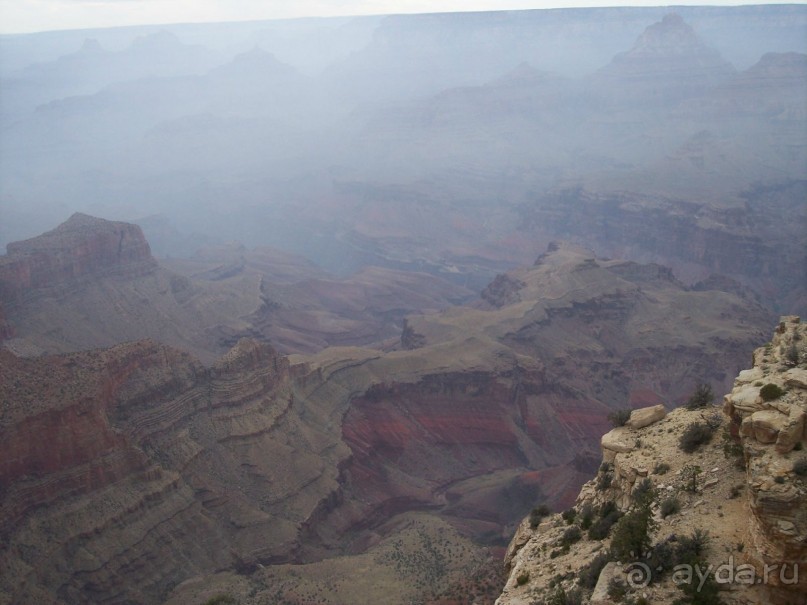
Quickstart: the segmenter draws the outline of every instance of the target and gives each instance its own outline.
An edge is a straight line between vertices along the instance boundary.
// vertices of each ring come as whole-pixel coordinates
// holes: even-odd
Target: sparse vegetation
[[[574,589],[567,592],[563,587],[558,586],[554,592],[542,602],[542,605],[582,605],[582,595],[581,591]]]
[[[653,502],[654,490],[650,490],[645,497],[636,502],[637,506],[634,510],[624,516],[617,522],[611,544],[611,554],[617,560],[630,560],[641,556],[649,549],[652,542],[651,535],[657,525],[653,517],[651,507]]]
[[[607,590],[608,597],[615,602],[621,602],[627,594],[627,587],[623,581],[619,578],[613,577],[609,582]]]
[[[610,560],[610,558],[607,553],[600,553],[580,570],[578,576],[578,583],[582,588],[590,590],[595,587],[601,571]]]
[[[684,489],[692,493],[696,493],[698,490],[698,483],[699,477],[702,473],[702,469],[697,465],[687,465],[682,469],[681,478]]]
[[[793,468],[793,472],[798,476],[802,477],[807,476],[807,458],[801,458],[794,463]]]
[[[714,400],[714,393],[711,386],[705,383],[700,383],[697,387],[686,403],[686,409],[693,410],[704,408],[712,404]]]
[[[530,579],[530,575],[529,572],[525,572],[521,573],[517,576],[516,581],[518,586],[522,586],[528,583]]]
[[[777,399],[786,393],[782,388],[777,385],[773,383],[769,383],[760,388],[760,397],[765,401],[772,401]]]
[[[692,535],[679,538],[678,544],[675,551],[675,558],[676,564],[685,563],[694,564],[702,558],[708,546],[710,539],[708,533],[698,528],[694,530]]]
[[[596,484],[596,489],[599,491],[603,491],[609,488],[613,479],[613,472],[612,474],[613,467],[610,463],[604,462],[600,466]]]
[[[573,526],[566,529],[563,534],[560,540],[560,546],[566,547],[579,541],[582,537],[582,533],[579,527]]]
[[[707,574],[702,578],[694,574],[689,581],[678,582],[678,587],[684,594],[675,601],[673,605],[722,605],[718,592],[719,587],[712,574]],[[709,542],[708,533],[697,528],[691,536],[681,538],[675,550],[674,557],[676,565],[684,563],[693,566],[705,567],[704,555]]]
[[[608,418],[611,423],[614,427],[619,427],[623,426],[627,423],[630,418],[631,414],[631,409],[620,409],[609,413]]]
[[[643,506],[653,501],[656,496],[655,488],[652,482],[649,478],[645,478],[637,484],[634,488],[632,495],[633,500],[637,503],[638,506]]]
[[[661,462],[656,465],[653,470],[653,474],[659,475],[663,475],[667,473],[671,468],[669,464],[665,462]]]
[[[662,501],[660,505],[660,512],[663,519],[671,515],[676,514],[680,511],[680,503],[678,499],[674,496],[670,496]]]
[[[529,516],[529,521],[531,529],[536,529],[543,519],[551,513],[547,505],[541,505],[537,507],[532,509]]]
[[[581,511],[579,517],[580,528],[583,530],[588,530],[591,526],[593,522],[594,518],[594,507],[589,503],[587,503],[582,506]]]
[[[733,438],[728,430],[723,431],[723,450],[725,458],[734,460],[735,468],[743,469],[745,465],[744,458],[744,450],[742,444],[739,440]]]
[[[231,596],[226,594],[219,594],[207,600],[204,605],[234,605],[238,602]]]
[[[577,512],[575,508],[571,508],[561,512],[561,516],[566,523],[570,525],[574,522]]]
[[[679,442],[680,449],[686,453],[694,453],[700,446],[710,442],[712,438],[714,431],[710,426],[703,422],[694,422],[687,427],[681,436]]]

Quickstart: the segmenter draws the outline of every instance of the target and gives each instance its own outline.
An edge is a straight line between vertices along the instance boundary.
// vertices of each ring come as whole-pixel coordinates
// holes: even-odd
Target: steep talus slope
[[[562,516],[534,514],[522,522],[511,543],[504,563],[510,577],[496,605],[536,604],[577,594],[594,605],[608,605],[619,601],[618,592],[631,598],[645,597],[649,603],[702,602],[747,605],[803,603],[807,590],[801,568],[805,560],[807,461],[805,454],[807,397],[807,330],[796,316],[783,317],[770,343],[754,351],[752,368],[740,371],[720,411],[710,405],[688,409],[681,407],[667,414],[661,407],[634,411],[625,425],[613,429],[601,438],[602,464],[594,479],[583,485],[574,508]],[[627,520],[641,518],[645,510],[651,521],[647,541],[640,552],[624,553],[626,535]],[[683,448],[694,425],[711,428],[711,436],[692,449]],[[614,528],[594,534],[605,516],[613,516],[617,510],[624,515]],[[700,546],[693,550],[691,539],[700,535]],[[655,494],[648,509],[646,494]]]

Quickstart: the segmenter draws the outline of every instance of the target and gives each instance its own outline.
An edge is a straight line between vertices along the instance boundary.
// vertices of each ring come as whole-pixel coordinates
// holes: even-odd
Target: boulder
[[[784,375],[786,385],[803,389],[807,389],[807,370],[799,368],[794,368],[787,371]]]
[[[598,580],[591,597],[590,602],[591,605],[612,605],[613,602],[608,595],[609,584],[613,578],[618,577],[622,574],[621,567],[617,562],[608,562],[604,567],[599,575]]]
[[[797,443],[801,441],[804,430],[807,415],[803,409],[794,406],[791,410],[784,425],[779,432],[776,441],[776,449],[777,453],[784,454],[791,451]]]
[[[632,451],[635,447],[633,442],[629,440],[626,429],[622,427],[618,427],[603,435],[601,439],[601,446],[604,452],[607,450],[617,453],[626,453]]]
[[[639,429],[650,425],[664,418],[667,413],[664,405],[660,404],[654,406],[633,410],[627,423],[627,426],[632,429]]]
[[[736,410],[742,413],[747,414],[753,413],[761,409],[761,399],[759,395],[759,388],[752,385],[747,385],[732,392],[729,397],[732,407]]]
[[[771,443],[775,443],[779,434],[787,423],[789,418],[778,411],[772,410],[762,410],[754,413],[751,417],[754,437],[758,442],[766,444]]]
[[[758,367],[744,370],[740,372],[734,382],[735,385],[742,385],[755,382],[763,379],[764,373],[762,369]]]

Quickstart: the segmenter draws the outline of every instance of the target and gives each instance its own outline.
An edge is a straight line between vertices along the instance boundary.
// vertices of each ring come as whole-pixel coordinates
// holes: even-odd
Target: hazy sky
[[[142,24],[265,19],[295,17],[454,11],[621,5],[644,6],[665,5],[663,1],[655,0],[0,0],[0,33],[7,33]],[[717,0],[702,2],[683,0],[673,4],[698,4],[721,5],[783,3],[782,0],[763,0],[756,2],[744,2],[740,0]]]

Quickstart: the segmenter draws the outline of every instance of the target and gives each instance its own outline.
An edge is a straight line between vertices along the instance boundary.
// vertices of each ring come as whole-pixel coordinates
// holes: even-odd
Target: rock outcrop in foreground
[[[722,414],[712,406],[678,408],[667,414],[655,408],[634,411],[626,425],[614,429],[602,437],[603,462],[596,477],[584,485],[573,508],[558,516],[537,510],[521,524],[507,551],[505,565],[510,577],[496,605],[534,605],[565,595],[596,605],[621,602],[625,596],[655,604],[690,602],[694,592],[711,599],[703,602],[737,605],[804,604],[807,594],[807,454],[804,447],[807,442],[807,327],[796,317],[784,317],[769,345],[754,351],[754,367],[739,373],[731,393],[725,396]],[[641,522],[648,529],[645,541],[626,540]],[[694,440],[692,426],[700,426],[701,437]]]

